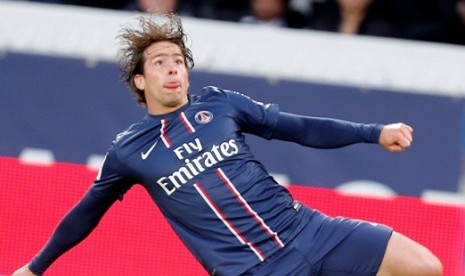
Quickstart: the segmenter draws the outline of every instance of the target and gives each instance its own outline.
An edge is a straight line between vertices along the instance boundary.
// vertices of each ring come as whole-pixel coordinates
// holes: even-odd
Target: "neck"
[[[162,105],[154,105],[147,103],[147,110],[150,115],[162,115],[174,112],[179,109],[185,106],[188,102],[188,98],[186,98],[186,100],[177,104],[172,106]]]

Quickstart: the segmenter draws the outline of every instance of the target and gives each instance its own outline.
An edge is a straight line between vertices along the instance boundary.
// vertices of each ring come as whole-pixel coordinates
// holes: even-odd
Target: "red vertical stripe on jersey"
[[[271,230],[267,224],[263,220],[250,206],[247,202],[237,190],[233,184],[230,180],[224,173],[221,169],[216,169],[217,174],[220,178],[226,185],[235,198],[262,229],[267,235],[273,239],[275,243],[279,248],[283,248],[284,246],[283,242],[280,239],[277,233]]]
[[[168,136],[167,137],[167,132],[166,132],[168,124],[168,120],[166,119],[162,119],[161,122],[161,127],[160,131],[161,135],[161,138],[167,148],[169,148],[173,145],[172,144]]]
[[[187,117],[186,117],[184,112],[181,112],[179,116],[182,122],[190,134],[194,133],[195,131],[195,130],[191,123],[188,121]]]
[[[245,236],[233,225],[231,221],[229,221],[225,215],[209,195],[201,183],[198,182],[194,184],[195,188],[216,215],[226,226],[235,236],[241,243],[248,245],[251,250],[256,254],[260,261],[264,261],[266,257],[260,249],[252,242],[248,242]]]

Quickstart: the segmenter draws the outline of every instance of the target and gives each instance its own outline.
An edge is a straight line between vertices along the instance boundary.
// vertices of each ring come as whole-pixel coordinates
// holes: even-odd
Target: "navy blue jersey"
[[[307,117],[279,112],[277,105],[257,102],[242,94],[213,87],[206,87],[199,94],[191,95],[188,104],[171,113],[157,116],[148,115],[140,122],[118,135],[107,153],[103,166],[90,190],[60,223],[52,237],[42,251],[34,258],[29,267],[33,272],[40,274],[57,258],[88,235],[111,205],[135,184],[143,185],[182,241],[209,273],[217,275],[237,275],[262,262],[292,241],[308,222],[308,216],[304,218],[304,212],[298,212],[300,205],[295,203],[288,190],[275,182],[260,162],[255,159],[245,141],[244,133],[251,133],[267,139],[275,138],[295,142],[303,145],[324,148],[334,148],[361,142],[377,143],[383,125],[371,124],[361,124],[331,119]]]
[[[140,183],[144,186],[181,239],[208,271],[235,275],[262,261],[284,246],[299,230],[299,218],[293,208],[293,200],[286,189],[276,183],[267,173],[261,164],[255,160],[244,140],[244,131],[251,132],[266,138],[271,138],[271,131],[277,123],[278,109],[276,105],[267,105],[253,101],[244,95],[234,92],[226,92],[212,87],[204,88],[200,95],[192,97],[189,104],[172,113],[158,116],[147,115],[143,121],[130,127],[127,131],[119,135],[108,153],[102,170],[91,191],[97,194],[119,193],[125,190],[133,183]]]

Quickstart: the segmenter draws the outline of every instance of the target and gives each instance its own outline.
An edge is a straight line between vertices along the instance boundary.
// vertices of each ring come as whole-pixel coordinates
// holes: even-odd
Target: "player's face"
[[[171,112],[186,104],[188,100],[187,93],[189,85],[188,78],[188,71],[185,60],[180,48],[176,44],[166,41],[161,42],[157,42],[148,47],[145,52],[144,73],[135,76],[134,81],[137,88],[144,91],[147,103],[148,112],[153,115],[157,115]]]

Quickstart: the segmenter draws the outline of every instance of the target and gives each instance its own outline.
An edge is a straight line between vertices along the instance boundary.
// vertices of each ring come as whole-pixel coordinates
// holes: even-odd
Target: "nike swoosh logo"
[[[159,140],[159,139],[144,153],[145,152],[141,152],[141,156],[142,160],[146,160],[157,144]]]

